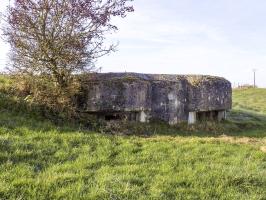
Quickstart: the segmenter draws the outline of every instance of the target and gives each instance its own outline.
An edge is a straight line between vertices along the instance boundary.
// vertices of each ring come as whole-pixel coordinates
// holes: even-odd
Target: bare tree
[[[8,12],[6,17],[7,25],[4,29],[4,34],[7,38],[11,46],[11,52],[14,69],[21,73],[32,74],[47,74],[51,75],[53,81],[60,85],[60,87],[65,87],[70,76],[75,73],[91,70],[93,65],[94,60],[114,50],[114,45],[105,46],[104,42],[106,33],[116,30],[118,28],[110,23],[111,17],[117,16],[121,17],[125,17],[127,12],[133,12],[133,7],[125,5],[129,0],[15,0],[14,5],[9,7]]]
[[[66,88],[73,84],[73,79],[74,75],[82,72],[92,71],[94,60],[115,50],[115,45],[107,45],[105,42],[106,34],[118,29],[111,22],[112,17],[126,17],[126,13],[133,12],[133,6],[126,5],[133,0],[14,0],[14,4],[10,5],[4,18],[5,22],[3,29],[4,35],[11,46],[10,58],[12,64],[11,67],[12,71],[23,76],[28,80],[33,80],[33,84],[41,84],[41,88],[48,90],[58,90],[58,97],[63,91],[67,94]],[[42,92],[36,88],[32,91],[34,98]],[[50,93],[45,95],[49,97]],[[40,101],[43,98],[41,94]]]

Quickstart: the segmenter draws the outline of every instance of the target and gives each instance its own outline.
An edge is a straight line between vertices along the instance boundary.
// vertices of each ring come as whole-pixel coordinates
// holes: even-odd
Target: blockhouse
[[[232,105],[232,94],[231,83],[225,79],[220,77],[200,75],[178,75],[156,74],[120,73],[97,73],[89,75],[83,85],[84,98],[80,104],[80,110],[106,120],[124,120],[144,122],[148,122],[153,119],[165,121],[171,124],[175,124],[185,121],[191,124],[204,120],[215,120],[219,121],[226,118],[226,111],[230,110]]]

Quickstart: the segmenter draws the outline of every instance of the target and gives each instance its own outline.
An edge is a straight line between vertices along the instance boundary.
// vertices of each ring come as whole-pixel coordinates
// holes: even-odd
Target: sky
[[[101,58],[96,63],[96,67],[102,68],[102,72],[126,72],[153,73],[176,74],[200,74],[215,75],[224,77],[231,81],[233,86],[253,83],[253,74],[252,69],[257,69],[257,84],[261,87],[266,87],[266,0],[260,0],[169,0],[165,1],[161,0],[136,0],[131,3],[135,7],[135,12],[129,14],[125,19],[114,19],[113,23],[118,26],[119,31],[111,35],[108,35],[108,41],[120,42],[116,52]],[[6,62],[6,55],[9,47],[0,40],[0,69],[4,67]],[[8,4],[8,0],[2,0],[0,7],[2,11],[5,6],[4,1]]]

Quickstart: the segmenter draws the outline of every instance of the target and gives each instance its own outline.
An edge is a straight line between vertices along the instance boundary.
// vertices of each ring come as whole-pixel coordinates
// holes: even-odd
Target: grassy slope
[[[262,114],[266,114],[266,89],[256,88],[258,89],[244,89],[240,90],[238,89],[234,91],[234,108],[237,109],[245,110]]]
[[[11,112],[6,103],[6,99],[0,98],[0,199],[257,199],[266,199],[266,154],[259,149],[266,145],[265,137],[244,137],[240,135],[250,136],[248,132],[256,132],[255,136],[259,133],[266,133],[264,127],[250,126],[251,130],[246,131],[235,137],[222,136],[210,137],[209,134],[204,137],[189,135],[180,135],[177,131],[175,136],[160,135],[148,137],[128,136],[114,136],[82,131],[69,127],[57,127],[47,121],[37,119],[28,114]],[[258,119],[260,124],[264,124],[263,112],[258,116],[251,112],[246,106],[244,110],[236,111],[231,115],[232,120],[251,123],[256,123]],[[234,95],[235,105],[247,105],[243,102],[242,95],[249,99],[249,107],[253,104],[252,98],[253,90],[248,91],[235,91]],[[266,91],[261,89],[260,95],[266,99]],[[266,104],[260,103],[261,109],[266,108]]]
[[[234,124],[238,124],[240,127],[244,127],[242,131],[235,134],[232,132],[227,134],[231,135],[235,135],[239,136],[239,134],[243,136],[254,137],[261,137],[266,138],[266,89],[257,88],[259,89],[238,89],[234,90],[233,95],[233,111],[229,114],[230,121],[234,122]]]

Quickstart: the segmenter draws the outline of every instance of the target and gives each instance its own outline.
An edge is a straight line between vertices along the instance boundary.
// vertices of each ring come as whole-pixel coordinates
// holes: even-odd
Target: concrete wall
[[[109,74],[94,74],[94,76],[89,78],[87,82],[82,85],[83,87],[84,96],[80,102],[80,109],[82,112],[95,113],[122,112],[134,112],[138,113],[137,119],[142,122],[147,122],[151,119],[157,119],[165,121],[172,125],[184,121],[189,121],[191,124],[194,120],[194,115],[188,113],[203,111],[222,111],[231,109],[232,99],[231,83],[222,78],[205,76],[189,76],[167,75],[136,74],[132,73],[111,73]],[[220,119],[223,114],[220,114]]]
[[[154,81],[152,84],[152,117],[154,118],[158,118],[162,120],[167,121],[171,124],[175,124],[181,121],[186,121],[187,119],[187,106],[188,108],[187,99],[187,95],[186,91],[187,87],[187,83],[184,81],[172,82]]]
[[[196,85],[191,85],[189,88],[189,111],[203,111],[220,110],[224,110],[231,109],[232,101],[232,91],[230,82],[219,80],[211,81],[205,80]]]
[[[151,96],[150,87],[150,83],[145,81],[138,81],[134,82],[113,80],[113,81],[96,82],[89,84],[84,88],[86,91],[86,98],[84,103],[83,101],[83,108],[84,112],[94,112],[123,111],[132,111],[151,110],[151,105],[150,98],[151,100],[150,94]]]

